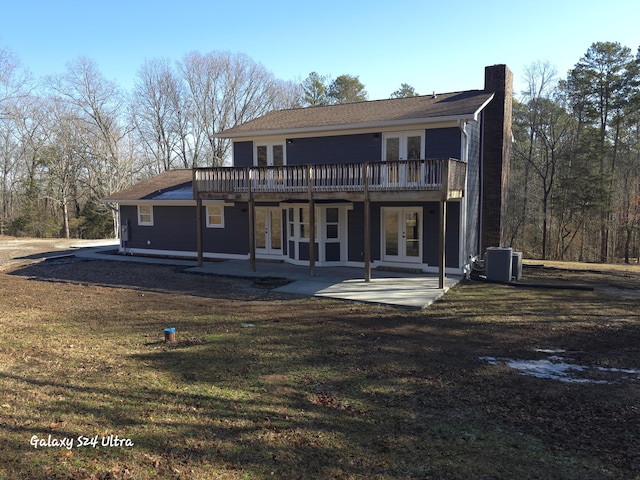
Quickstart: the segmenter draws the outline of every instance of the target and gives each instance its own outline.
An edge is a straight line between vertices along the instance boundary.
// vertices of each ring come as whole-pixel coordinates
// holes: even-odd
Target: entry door
[[[255,166],[262,167],[281,167],[286,164],[284,143],[268,143],[255,145]],[[283,173],[282,169],[270,169],[259,171],[253,181],[253,188],[258,191],[262,189],[269,190],[283,183]]]
[[[421,263],[422,259],[422,243],[421,239],[422,227],[422,207],[386,207],[382,209],[383,234],[382,232],[383,240],[382,244],[384,261],[406,263]]]
[[[256,246],[256,253],[260,253],[270,255],[282,255],[282,211],[280,208],[268,207],[257,207],[255,209],[255,224]]]
[[[420,131],[414,132],[406,132],[388,133],[384,135],[384,139],[383,148],[384,148],[383,157],[385,161],[389,162],[401,160],[417,160],[423,158],[424,144],[424,132]]]
[[[424,132],[417,131],[415,132],[400,132],[388,133],[384,135],[383,150],[383,159],[387,162],[386,166],[387,172],[387,181],[391,184],[411,185],[419,181],[420,175],[419,167],[415,165],[400,164],[395,162],[406,160],[419,160],[423,158],[424,146]]]
[[[285,152],[284,143],[268,143],[256,145],[255,157],[256,159],[255,165],[259,167],[270,166],[283,166],[285,163]]]

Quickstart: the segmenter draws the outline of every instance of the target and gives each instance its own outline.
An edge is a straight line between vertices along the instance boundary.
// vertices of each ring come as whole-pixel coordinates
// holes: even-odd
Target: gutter
[[[349,124],[327,125],[308,127],[302,127],[266,130],[251,131],[232,133],[234,132],[220,132],[213,135],[214,138],[224,139],[247,138],[252,138],[260,136],[280,136],[302,134],[330,132],[342,132],[346,130],[370,130],[375,133],[381,129],[425,124],[429,124],[451,122],[458,123],[466,121],[477,121],[481,112],[489,102],[493,99],[494,95],[490,95],[492,96],[485,102],[475,112],[458,115],[443,116],[427,118],[417,118],[400,120],[392,122],[387,121],[373,122],[362,122]]]

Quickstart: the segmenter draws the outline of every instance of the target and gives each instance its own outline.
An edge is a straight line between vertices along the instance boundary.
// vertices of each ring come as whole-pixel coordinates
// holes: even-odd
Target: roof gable
[[[351,103],[327,106],[292,109],[275,111],[215,135],[221,138],[231,138],[255,135],[282,134],[308,131],[337,130],[378,126],[436,122],[445,119],[474,119],[492,98],[494,94],[479,90],[463,92]]]

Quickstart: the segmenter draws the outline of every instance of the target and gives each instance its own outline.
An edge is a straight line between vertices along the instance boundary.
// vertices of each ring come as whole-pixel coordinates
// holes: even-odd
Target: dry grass
[[[564,270],[591,271],[602,272],[611,272],[616,273],[623,272],[640,274],[640,265],[636,263],[626,264],[622,263],[612,264],[592,263],[570,262],[547,260],[525,260],[522,262],[526,265],[535,266],[543,266],[553,268],[558,268]]]
[[[523,376],[505,367],[488,365],[477,357],[542,358],[535,349],[564,349],[580,365],[639,369],[640,321],[636,301],[601,291],[517,289],[499,285],[468,283],[457,286],[431,308],[423,312],[324,300],[277,296],[239,280],[189,275],[168,267],[98,262],[35,265],[0,274],[0,479],[80,478],[125,479],[179,478],[220,479],[302,478],[319,479],[465,478],[616,479],[640,477],[639,379],[617,377],[607,384],[566,383]],[[526,270],[528,280],[539,282],[639,288],[638,276],[626,272],[590,273]],[[112,435],[131,440],[134,446],[77,447],[78,436],[101,439]],[[74,448],[32,447],[32,436],[74,439]],[[177,327],[178,343],[170,346],[162,341],[164,327]]]

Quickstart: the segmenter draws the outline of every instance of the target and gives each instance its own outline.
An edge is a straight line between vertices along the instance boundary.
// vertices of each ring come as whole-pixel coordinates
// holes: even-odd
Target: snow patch
[[[479,360],[483,361],[491,365],[505,365],[516,370],[521,374],[538,378],[549,379],[569,383],[602,384],[611,384],[624,379],[638,380],[640,377],[640,370],[611,368],[600,367],[592,368],[567,362],[565,358],[553,355],[546,359],[538,360],[531,360],[488,357],[479,357]],[[608,373],[611,379],[591,378],[594,371]],[[538,349],[537,352],[552,353],[558,353],[558,350],[542,350]]]

